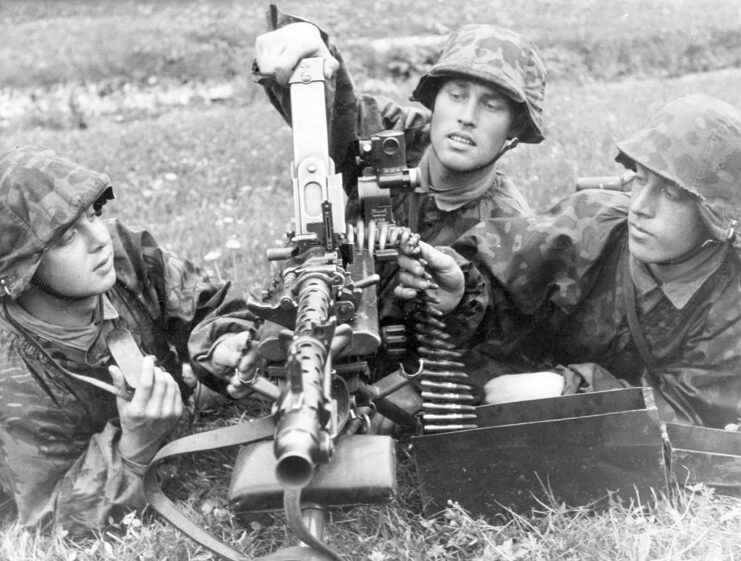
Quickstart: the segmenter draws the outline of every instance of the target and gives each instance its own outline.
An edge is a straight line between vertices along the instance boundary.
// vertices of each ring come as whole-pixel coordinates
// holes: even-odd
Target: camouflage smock
[[[15,501],[23,525],[53,522],[72,532],[99,527],[124,507],[141,507],[144,503],[141,477],[122,462],[117,445],[120,435],[115,397],[87,383],[71,379],[49,364],[39,351],[22,336],[4,315],[0,315],[0,482]],[[113,243],[117,283],[105,294],[118,314],[118,318],[102,321],[97,342],[86,352],[46,338],[33,337],[65,369],[111,382],[107,367],[112,362],[103,342],[107,331],[117,326],[125,326],[131,331],[145,353],[156,356],[159,365],[181,381],[181,360],[187,356],[187,340],[193,326],[209,312],[219,315],[218,305],[229,305],[228,287],[212,284],[201,270],[161,248],[147,232],[130,230],[117,221],[106,221]]]
[[[570,366],[570,370],[586,374],[597,390],[628,385],[648,385],[653,387],[662,420],[717,427],[736,421],[741,415],[741,268],[738,252],[729,245],[721,255],[718,268],[695,290],[687,304],[677,309],[659,288],[648,294],[636,293],[636,311],[657,368],[648,372],[632,340],[627,321],[624,285],[634,287],[628,263],[627,224],[629,194],[600,191],[585,191],[571,195],[543,215],[529,218],[490,220],[475,227],[453,245],[456,251],[474,265],[469,273],[477,271],[487,279],[487,294],[478,295],[488,308],[484,321],[477,325],[474,317],[467,328],[478,328],[469,340],[472,347],[468,361],[479,384],[498,374],[548,369],[556,365]],[[641,311],[645,299],[654,301],[648,314]],[[462,324],[467,314],[458,313]]]
[[[352,148],[353,142],[385,130],[403,130],[405,134],[407,160],[410,167],[417,166],[430,143],[430,111],[423,107],[401,106],[384,97],[357,93],[341,54],[335,45],[329,43],[328,35],[320,30],[332,54],[341,63],[332,82],[328,82],[329,150],[337,172],[342,174],[344,187],[349,199],[346,211],[348,222],[354,223],[359,214],[357,195],[357,177],[360,172]],[[512,181],[503,174],[498,172],[493,175],[491,186],[482,196],[451,211],[440,210],[425,185],[415,191],[409,190],[400,193],[392,198],[393,211],[397,224],[407,226],[416,222],[416,230],[424,240],[436,245],[448,245],[481,220],[491,218],[532,214],[532,209]],[[261,77],[256,79],[264,88],[270,101],[287,122],[291,124],[290,93],[288,88],[278,86],[274,81]],[[276,11],[268,25],[273,29],[304,20]],[[409,214],[413,212],[417,215],[413,219]]]

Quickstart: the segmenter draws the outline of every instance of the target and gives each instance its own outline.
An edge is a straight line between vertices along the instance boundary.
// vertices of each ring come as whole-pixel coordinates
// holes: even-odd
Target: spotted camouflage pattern
[[[121,435],[115,397],[90,384],[64,376],[13,326],[0,306],[0,485],[16,504],[20,523],[25,526],[53,524],[74,534],[100,528],[129,509],[142,507],[145,503],[141,476],[122,461],[117,444]],[[111,382],[108,367],[112,362],[105,343],[105,335],[114,327],[127,327],[144,353],[155,356],[158,364],[180,382],[183,398],[188,396],[187,390],[182,384],[182,362],[188,355],[188,337],[201,322],[217,321],[227,313],[246,309],[240,290],[229,291],[227,285],[212,283],[201,269],[164,249],[145,231],[130,229],[116,220],[105,220],[113,244],[116,284],[105,294],[119,317],[100,322],[99,336],[89,349],[85,350],[57,341],[50,335],[34,337],[59,365],[75,373]],[[246,311],[239,318],[231,316],[228,321],[237,331],[254,328]],[[219,334],[209,323],[200,334],[203,345],[209,349]],[[11,314],[16,302],[4,301]],[[194,365],[196,374],[207,376]]]
[[[110,179],[104,174],[87,169],[56,154],[50,149],[43,146],[32,145],[17,148],[0,156],[0,281],[3,285],[5,293],[14,299],[25,290],[34,274],[46,250],[77,218],[110,188]]]
[[[741,110],[717,99],[704,95],[686,95],[668,102],[653,115],[644,127],[625,141],[618,143],[618,148],[621,154],[700,197],[701,201],[699,205],[703,218],[717,239],[726,240],[735,235],[740,240],[737,225],[741,217]]]
[[[488,308],[483,323],[470,322],[467,328],[470,348],[466,361],[472,380],[480,384],[497,374],[543,370],[560,365],[574,370],[611,373],[617,385],[651,385],[663,420],[715,427],[721,427],[741,417],[741,265],[740,250],[720,247],[726,252],[718,270],[711,275],[680,310],[657,287],[645,294],[636,294],[638,317],[658,370],[648,375],[629,331],[623,287],[628,270],[627,215],[630,198],[627,193],[587,190],[570,195],[548,211],[537,216],[488,220],[476,226],[452,245],[473,266],[467,276],[482,275],[487,279],[487,290],[476,296]],[[458,312],[460,326],[467,321],[468,310]]]
[[[453,76],[470,77],[495,86],[516,102],[524,104],[526,109],[527,125],[518,135],[519,141],[527,143],[539,143],[544,139],[542,122],[547,72],[540,54],[532,42],[516,32],[490,24],[471,24],[462,27],[449,37],[438,62],[422,77],[413,93],[413,97],[431,110],[442,78]]]

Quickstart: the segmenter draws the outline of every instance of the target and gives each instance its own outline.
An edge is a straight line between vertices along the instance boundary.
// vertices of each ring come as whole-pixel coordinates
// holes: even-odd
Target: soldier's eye
[[[467,91],[464,85],[456,81],[446,83],[443,87],[443,91],[451,100],[458,101],[464,99],[467,95]]]
[[[673,201],[680,201],[691,198],[691,195],[689,193],[677,186],[672,184],[667,184],[662,187],[662,191],[667,198]]]
[[[76,236],[77,232],[76,227],[72,226],[61,235],[59,239],[54,243],[55,247],[60,247],[65,246],[71,244],[74,240]]]
[[[499,100],[492,100],[485,101],[484,106],[487,111],[495,112],[503,110],[505,106],[505,104]]]

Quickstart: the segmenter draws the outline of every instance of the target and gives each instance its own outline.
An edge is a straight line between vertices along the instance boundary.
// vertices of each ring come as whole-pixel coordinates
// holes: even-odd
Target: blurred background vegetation
[[[275,246],[291,222],[290,131],[249,78],[254,39],[264,28],[267,2],[225,0],[0,0],[0,151],[25,143],[44,143],[70,158],[111,175],[118,201],[109,208],[129,223],[148,228],[166,246],[205,265],[214,276],[236,279],[251,291],[259,288],[269,271],[263,250]],[[541,49],[549,70],[545,110],[546,142],[536,146],[522,145],[504,158],[501,165],[540,210],[573,189],[577,176],[617,174],[621,169],[613,162],[615,142],[633,132],[663,102],[682,93],[703,92],[736,104],[741,103],[741,4],[736,0],[550,0],[511,2],[503,0],[368,0],[364,2],[305,0],[284,0],[280,9],[319,22],[343,51],[359,89],[406,101],[420,74],[436,60],[446,34],[467,22],[489,22],[512,28],[532,38]],[[741,559],[739,502],[717,498],[706,490],[679,504],[662,502],[656,510],[616,508],[600,515],[547,508],[540,518],[517,518],[498,527],[470,519],[455,509],[434,520],[419,519],[403,505],[354,512],[338,519],[337,542],[347,539],[360,557],[375,560],[405,559]],[[11,524],[2,531],[0,559],[211,559],[210,555],[156,520],[147,528],[131,517],[115,531],[82,546],[23,532]],[[267,550],[286,539],[280,524],[267,529],[256,523],[243,530],[232,522],[213,490],[228,473],[228,459],[219,456],[210,464],[194,463],[195,474],[183,495],[201,521],[242,546]]]
[[[268,105],[249,75],[255,36],[264,30],[266,4],[252,0],[91,1],[83,0],[0,1],[0,149],[37,141],[112,176],[119,200],[116,210],[126,219],[151,229],[158,239],[183,254],[201,261],[207,254],[220,273],[236,277],[254,289],[267,270],[262,251],[282,236],[291,218],[289,180],[290,130]],[[541,48],[549,70],[545,115],[546,141],[538,146],[521,146],[502,160],[502,166],[521,186],[537,208],[544,209],[573,187],[576,176],[614,174],[614,141],[634,131],[660,103],[681,93],[701,91],[735,103],[741,96],[741,3],[725,0],[623,0],[536,0],[528,2],[428,0],[412,3],[384,0],[362,2],[289,0],[278,4],[283,10],[319,21],[343,50],[359,89],[405,101],[419,76],[437,58],[445,35],[463,24],[486,21],[510,27],[531,37]]]

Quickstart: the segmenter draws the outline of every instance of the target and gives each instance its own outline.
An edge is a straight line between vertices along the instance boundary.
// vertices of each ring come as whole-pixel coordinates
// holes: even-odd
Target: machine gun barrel
[[[326,429],[330,419],[330,411],[328,407],[329,395],[330,364],[328,351],[334,331],[334,323],[329,317],[331,290],[330,280],[321,274],[308,276],[300,283],[296,324],[286,364],[287,385],[279,403],[276,415],[277,422],[274,451],[277,460],[276,477],[283,486],[289,488],[302,488],[311,481],[315,465],[329,460],[334,449],[329,433]]]

